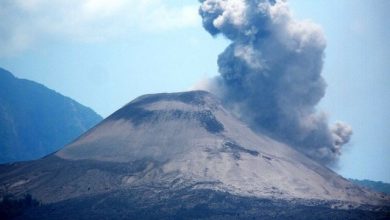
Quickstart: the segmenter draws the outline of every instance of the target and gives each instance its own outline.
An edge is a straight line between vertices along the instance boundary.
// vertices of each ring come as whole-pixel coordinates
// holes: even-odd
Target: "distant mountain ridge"
[[[42,157],[59,149],[102,120],[100,116],[91,109],[38,83],[28,80],[16,78],[13,74],[4,69],[0,68],[0,163],[36,159]]]
[[[364,179],[365,180],[352,179],[348,179],[352,182],[360,186],[362,186],[378,192],[381,192],[385,193],[390,194],[390,183],[386,183],[381,181],[375,181]]]

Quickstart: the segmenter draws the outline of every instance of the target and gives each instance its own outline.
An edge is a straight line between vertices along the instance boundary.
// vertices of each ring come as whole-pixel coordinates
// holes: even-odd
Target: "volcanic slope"
[[[217,98],[207,92],[199,91],[178,93],[167,93],[141,96],[114,113],[92,129],[58,152],[35,162],[14,164],[0,167],[1,195],[10,194],[21,195],[28,193],[45,204],[58,204],[66,202],[101,197],[99,201],[103,203],[108,198],[120,198],[123,202],[126,192],[144,192],[137,194],[140,199],[150,197],[149,190],[160,195],[165,192],[192,192],[209,190],[238,197],[290,201],[315,201],[333,206],[352,208],[367,205],[385,206],[389,204],[389,197],[359,187],[290,147],[261,134],[256,134],[227,110],[223,106]],[[168,193],[164,198],[170,197]]]

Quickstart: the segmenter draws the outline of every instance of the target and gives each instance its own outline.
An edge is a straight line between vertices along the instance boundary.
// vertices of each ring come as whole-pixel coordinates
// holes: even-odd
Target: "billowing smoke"
[[[307,21],[298,21],[293,18],[285,1],[278,0],[200,0],[201,4],[199,12],[203,20],[203,26],[212,36],[222,34],[232,42],[218,58],[218,62],[220,75],[208,84],[208,89],[221,97],[227,105],[256,130],[266,133],[295,147],[309,156],[324,164],[331,165],[335,162],[340,154],[341,147],[348,142],[352,133],[351,127],[341,122],[329,126],[326,115],[316,110],[316,106],[325,93],[326,84],[321,74],[326,44],[322,30],[316,25]]]

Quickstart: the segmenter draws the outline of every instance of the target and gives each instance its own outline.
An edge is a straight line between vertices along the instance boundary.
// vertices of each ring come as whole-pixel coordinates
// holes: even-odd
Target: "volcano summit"
[[[316,210],[315,216],[321,213],[324,218],[343,217],[357,218],[362,216],[375,217],[385,216],[390,200],[388,196],[370,191],[359,187],[289,146],[262,134],[256,133],[226,109],[216,97],[205,91],[191,91],[193,92],[154,94],[141,96],[114,113],[92,129],[58,152],[37,161],[0,166],[0,194],[22,195],[29,193],[34,198],[42,202],[42,206],[26,212],[23,218],[39,219],[108,218],[112,219],[153,218],[206,218],[210,219],[227,218],[233,219],[255,217],[283,219],[288,218],[297,219],[314,218],[308,210]]]

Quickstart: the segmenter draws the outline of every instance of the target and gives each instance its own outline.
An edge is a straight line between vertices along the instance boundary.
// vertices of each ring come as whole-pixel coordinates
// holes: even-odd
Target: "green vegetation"
[[[14,198],[14,196],[10,195],[8,195],[4,196],[0,202],[0,219],[11,219],[17,216],[20,216],[27,209],[40,206],[40,204],[37,200],[33,199],[31,195],[27,193],[24,197],[20,198]]]

